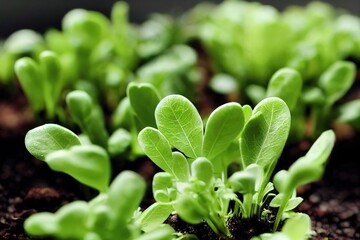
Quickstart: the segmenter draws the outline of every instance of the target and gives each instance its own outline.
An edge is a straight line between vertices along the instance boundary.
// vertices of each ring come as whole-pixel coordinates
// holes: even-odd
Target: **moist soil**
[[[26,131],[40,124],[36,124],[28,110],[26,101],[21,94],[17,96],[6,96],[0,91],[0,221],[0,240],[26,240],[33,239],[26,235],[23,229],[23,221],[33,213],[47,211],[54,212],[66,203],[79,199],[88,200],[95,194],[77,182],[69,176],[50,170],[46,164],[33,158],[26,150],[24,144],[24,138]],[[357,151],[360,147],[360,138],[359,134],[349,140],[338,141],[326,168],[323,180],[300,189],[299,194],[304,200],[297,210],[309,214],[312,220],[313,232],[311,239],[315,240],[334,239],[360,239],[360,170]],[[228,224],[235,237],[232,239],[247,239],[269,229],[264,222],[242,222],[238,219],[234,219]],[[215,235],[206,224],[190,226],[181,221],[177,216],[172,216],[167,220],[176,230],[196,235],[199,239],[216,240],[225,239]],[[148,159],[141,159],[137,161],[114,169],[129,169],[139,172],[150,184],[153,174],[158,170]],[[305,153],[310,144],[304,142],[297,146],[289,147],[278,163],[286,169],[293,160]],[[149,190],[147,197],[143,203],[143,207],[148,206],[152,201]],[[239,233],[239,229],[243,229],[243,233]]]

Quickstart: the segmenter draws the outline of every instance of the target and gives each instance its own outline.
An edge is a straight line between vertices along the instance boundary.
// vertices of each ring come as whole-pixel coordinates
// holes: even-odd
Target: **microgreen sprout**
[[[173,230],[170,226],[158,224],[158,228],[144,233],[140,230],[141,226],[138,220],[140,216],[139,205],[145,193],[146,187],[145,181],[136,173],[129,171],[124,171],[117,176],[109,186],[111,172],[110,159],[105,149],[95,145],[82,145],[78,136],[67,129],[55,124],[47,124],[31,130],[26,134],[25,144],[30,153],[39,159],[46,162],[51,169],[68,174],[83,184],[98,190],[99,195],[88,202],[78,200],[64,205],[55,213],[38,213],[33,215],[25,221],[25,229],[30,236],[51,236],[60,239],[94,239],[115,240],[120,236],[124,239],[151,240],[154,236],[158,239],[172,239]],[[76,230],[72,229],[76,224]]]
[[[156,202],[145,211],[140,220],[147,230],[155,229],[158,224],[163,222],[172,212],[176,212],[182,219],[191,224],[197,224],[204,221],[219,235],[231,237],[231,233],[227,226],[227,221],[233,217],[262,219],[266,219],[271,212],[269,207],[278,208],[272,231],[278,231],[279,222],[298,215],[290,213],[303,199],[296,197],[295,191],[299,186],[319,179],[323,173],[325,161],[329,156],[334,143],[335,136],[331,130],[322,134],[307,154],[294,163],[288,171],[283,170],[275,175],[274,184],[270,180],[277,161],[286,142],[290,128],[290,112],[285,102],[278,98],[273,97],[264,99],[253,109],[248,106],[242,106],[237,103],[227,103],[214,110],[209,117],[205,125],[196,109],[189,100],[179,95],[170,95],[161,100],[154,112],[157,128],[149,127],[144,128],[139,134],[139,144],[147,156],[164,171],[156,174],[153,181],[153,192]],[[240,169],[228,177],[227,171],[230,164],[235,162],[240,165]]]

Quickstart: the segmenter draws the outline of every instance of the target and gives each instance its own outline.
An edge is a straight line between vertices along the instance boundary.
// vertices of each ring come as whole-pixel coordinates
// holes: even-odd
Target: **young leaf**
[[[185,182],[188,181],[190,175],[190,171],[188,162],[184,155],[182,153],[178,152],[173,152],[172,154],[173,158],[173,162],[174,166],[173,168],[175,171],[175,177],[177,177],[179,181]]]
[[[57,237],[63,239],[81,239],[85,235],[88,230],[86,224],[88,217],[89,212],[89,208],[87,203],[83,201],[75,201],[61,207],[55,214],[58,226],[58,231],[56,234]]]
[[[161,100],[155,111],[155,117],[158,128],[172,146],[184,153],[187,157],[195,158],[201,155],[202,142],[203,136],[203,125],[202,120],[194,105],[189,100],[182,96],[178,95],[170,95]]]
[[[157,105],[160,101],[160,97],[157,91],[154,86],[148,83],[133,83],[128,84],[127,92],[127,96],[129,97],[130,104],[135,113],[138,117],[140,121],[143,125],[156,128],[156,122],[154,117],[154,113]]]
[[[60,171],[68,174],[82,183],[98,190],[101,192],[105,192],[108,188],[110,177],[110,160],[107,154],[104,149],[95,145],[84,145],[82,146],[75,146],[67,150],[61,150],[47,154],[45,160],[50,167],[50,168],[56,171]]]
[[[25,137],[25,145],[28,151],[39,160],[45,160],[46,155],[59,150],[68,149],[76,145],[80,145],[80,141],[79,137],[69,130],[68,129],[56,124],[46,124],[41,126],[40,126],[33,129],[28,132]]]
[[[281,232],[286,234],[289,239],[294,240],[299,240],[308,239],[312,232],[311,229],[311,220],[309,216],[305,214],[301,213],[296,213],[296,214],[288,219],[285,223],[281,231]]]
[[[290,110],[294,108],[299,97],[301,92],[302,84],[302,80],[299,72],[293,69],[289,68],[282,68],[275,73],[272,77],[269,83],[266,96],[269,97],[278,97],[285,101],[288,106]]]
[[[130,133],[126,130],[122,128],[119,128],[111,135],[108,141],[108,150],[111,156],[115,156],[120,154],[124,152],[130,145],[132,140],[132,137]]]
[[[152,189],[155,200],[158,202],[168,203],[176,198],[176,193],[174,181],[174,177],[172,174],[165,172],[159,172],[154,175],[154,177],[152,183]]]
[[[360,99],[356,99],[341,105],[339,108],[339,112],[336,121],[344,123],[349,123],[353,126],[359,130],[360,130]]]
[[[213,179],[214,169],[212,164],[207,158],[201,157],[199,158],[197,158],[191,165],[191,170],[192,176],[196,177],[198,180],[202,181],[208,186],[210,185]]]
[[[24,223],[24,228],[27,233],[28,234],[32,236],[51,236],[55,234],[58,230],[58,228],[54,214],[47,212],[42,212],[33,215],[26,219]]]
[[[39,111],[43,109],[44,105],[44,97],[43,92],[44,84],[41,77],[40,70],[38,65],[35,61],[28,57],[24,57],[16,61],[15,66],[15,71],[17,75],[22,88],[30,102],[31,106],[34,111]]]
[[[164,224],[159,226],[153,230],[144,234],[137,238],[137,240],[155,240],[153,239],[160,240],[173,240],[174,238],[174,229],[169,226],[169,225]]]
[[[193,196],[189,194],[184,194],[179,197],[176,201],[174,205],[175,210],[176,210],[180,217],[181,218],[185,221],[191,224],[197,224],[201,223],[204,219],[208,217],[208,211],[204,205],[199,202],[199,200],[198,195],[194,194]]]
[[[328,104],[332,104],[343,96],[349,89],[353,83],[355,78],[356,70],[355,64],[351,62],[347,61],[337,61],[328,68],[320,77],[319,81],[319,85],[325,92],[326,96],[326,100]]]
[[[69,93],[66,97],[66,103],[68,107],[72,117],[77,124],[83,129],[86,127],[83,124],[84,120],[88,118],[90,116],[92,109],[93,105],[91,97],[86,92],[78,90]]]
[[[243,168],[253,163],[255,163],[263,167],[266,174],[264,175],[269,175],[272,171],[281,153],[287,139],[290,127],[290,112],[285,102],[278,98],[267,98],[262,101],[254,108],[253,115],[248,122],[242,132],[240,140],[240,148]]]
[[[118,220],[123,223],[127,223],[133,215],[135,211],[139,206],[142,199],[145,193],[146,188],[146,184],[144,180],[136,173],[129,171],[123,171],[114,179],[109,189],[107,202],[111,209],[115,214]]]
[[[247,123],[251,116],[252,116],[252,112],[253,110],[249,105],[245,105],[242,107],[244,118],[244,126],[246,122]]]
[[[203,146],[203,155],[211,160],[215,157],[222,152],[226,150],[231,143],[240,133],[243,128],[244,124],[244,116],[241,105],[237,103],[228,103],[219,107],[214,111],[211,114],[206,124]]]
[[[171,146],[167,140],[159,130],[150,127],[146,127],[139,133],[138,138],[139,144],[142,149],[147,156],[158,166],[165,171],[174,175],[175,177],[175,173],[172,164],[173,163],[172,158]]]
[[[172,204],[168,204],[156,202],[146,209],[141,215],[140,220],[140,224],[141,228],[144,232],[148,232],[154,230],[160,226],[169,216],[174,209],[172,206]]]

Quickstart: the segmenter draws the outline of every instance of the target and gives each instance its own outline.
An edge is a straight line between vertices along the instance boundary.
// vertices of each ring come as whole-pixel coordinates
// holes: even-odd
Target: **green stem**
[[[243,199],[244,205],[244,210],[245,210],[244,214],[244,218],[250,218],[251,216],[251,211],[252,205],[253,195],[249,193],[250,194],[245,194],[244,197],[244,201]]]
[[[276,232],[277,229],[281,220],[284,210],[291,196],[291,194],[288,194],[284,195],[284,199],[283,197],[282,203],[277,213],[277,215],[274,223],[273,232]]]

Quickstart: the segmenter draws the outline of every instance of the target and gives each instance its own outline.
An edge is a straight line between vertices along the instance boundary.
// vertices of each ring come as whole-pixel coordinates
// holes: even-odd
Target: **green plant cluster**
[[[28,234],[34,236],[49,236],[60,239],[99,240],[132,239],[192,239],[196,237],[185,233],[177,233],[164,222],[175,213],[188,224],[206,223],[218,236],[227,239],[236,238],[228,224],[232,219],[266,221],[271,227],[253,240],[279,239],[300,240],[308,238],[312,232],[309,215],[293,212],[302,201],[296,194],[297,188],[321,178],[335,141],[335,132],[327,129],[335,122],[348,123],[360,131],[360,99],[339,103],[353,85],[357,67],[349,58],[360,61],[360,18],[338,11],[325,3],[315,2],[305,7],[291,7],[280,13],[271,6],[230,0],[218,5],[202,4],[190,10],[179,18],[156,14],[141,25],[134,25],[128,22],[128,5],[124,2],[116,2],[109,18],[95,11],[75,9],[64,16],[61,30],[50,29],[43,36],[30,30],[18,31],[0,44],[0,85],[12,86],[17,78],[28,100],[29,106],[40,123],[51,122],[30,130],[25,137],[26,148],[34,157],[47,163],[51,169],[68,174],[81,183],[98,191],[98,195],[89,200],[80,200],[64,205],[55,213],[38,213],[31,216],[24,225]],[[112,162],[134,160],[146,156],[163,171],[155,174],[152,182],[153,204],[145,209],[140,208],[147,184],[138,174],[127,170],[112,173]],[[314,142],[307,154],[293,163],[288,170],[273,171],[287,141],[297,142],[309,138]],[[201,92],[205,82],[205,89],[236,99],[216,108],[207,116],[199,115]],[[208,70],[201,64],[208,61]],[[196,47],[199,42],[203,49]]]

